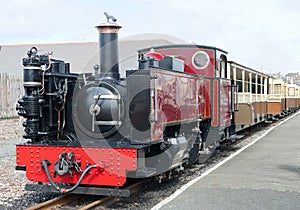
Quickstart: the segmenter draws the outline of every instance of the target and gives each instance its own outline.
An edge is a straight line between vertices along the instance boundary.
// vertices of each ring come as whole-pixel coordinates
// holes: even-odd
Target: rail
[[[76,200],[82,196],[83,195],[66,194],[61,196],[60,196],[42,203],[39,204],[30,208],[27,209],[30,210],[40,210],[53,209],[51,208],[56,209],[65,205],[71,202]]]
[[[39,204],[35,206],[28,208],[28,210],[33,210],[60,209],[64,209],[71,203],[76,201],[80,199],[84,199],[89,200],[91,199],[91,195],[71,194],[66,194],[55,198]],[[103,207],[118,201],[120,197],[108,196],[96,196],[92,201],[76,209],[83,210],[85,210],[92,209],[96,207]],[[141,181],[132,184],[125,188],[126,189],[131,191],[131,193],[134,193],[140,190],[141,186],[145,182]]]

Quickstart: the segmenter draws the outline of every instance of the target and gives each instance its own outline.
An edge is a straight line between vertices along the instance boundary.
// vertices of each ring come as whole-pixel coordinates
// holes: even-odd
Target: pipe
[[[96,165],[91,165],[86,168],[83,172],[76,184],[72,187],[67,189],[68,188],[62,188],[57,185],[53,180],[48,169],[48,160],[44,160],[41,162],[43,167],[46,172],[46,174],[53,188],[61,193],[68,193],[73,191],[79,186],[83,179],[90,169],[95,168],[98,166]]]

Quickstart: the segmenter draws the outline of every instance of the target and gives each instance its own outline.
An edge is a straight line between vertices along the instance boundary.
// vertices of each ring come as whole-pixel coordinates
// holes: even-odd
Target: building
[[[93,67],[95,64],[99,64],[99,51],[97,42],[82,42],[78,43],[65,43],[43,44],[32,44],[10,45],[4,45],[0,46],[0,73],[6,72],[7,73],[22,73],[22,58],[27,56],[26,54],[29,49],[34,46],[37,47],[40,53],[53,52],[52,58],[60,59],[70,63],[71,67],[71,72],[77,73],[90,72],[94,72]],[[137,67],[137,50],[140,49],[155,46],[165,45],[170,44],[174,44],[173,42],[165,39],[150,39],[146,40],[121,40],[119,43],[119,49],[120,71],[121,76],[125,74],[125,70],[135,68]]]
[[[285,75],[286,81],[288,81],[289,83],[298,84],[299,86],[300,82],[300,76],[299,72],[295,72],[297,73],[289,73]]]

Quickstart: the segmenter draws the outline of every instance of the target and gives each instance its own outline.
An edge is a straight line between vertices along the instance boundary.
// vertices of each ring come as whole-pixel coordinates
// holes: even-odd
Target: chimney
[[[118,40],[118,30],[122,27],[120,26],[114,22],[109,22],[109,21],[106,23],[102,23],[95,27],[99,32],[99,42],[100,64],[100,78],[106,77],[118,80],[120,79],[119,69]]]

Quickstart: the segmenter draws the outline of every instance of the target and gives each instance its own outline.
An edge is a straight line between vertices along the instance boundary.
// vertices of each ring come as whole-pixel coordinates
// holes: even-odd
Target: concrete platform
[[[206,209],[210,210],[217,209],[228,209],[232,210],[237,209],[281,209],[300,209],[300,114],[298,114],[272,130],[267,135],[221,166],[208,175],[199,180],[172,200],[161,207],[162,210],[171,209]]]

